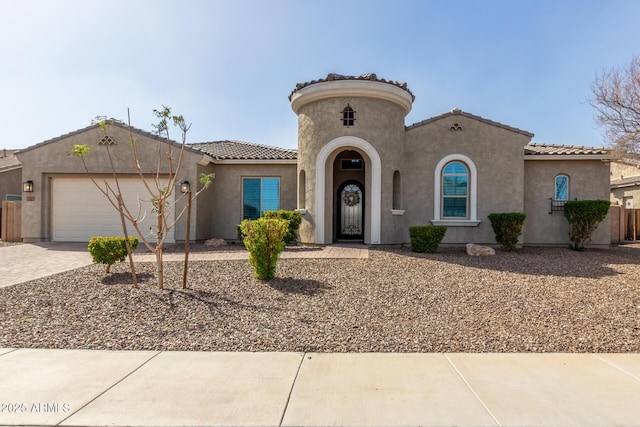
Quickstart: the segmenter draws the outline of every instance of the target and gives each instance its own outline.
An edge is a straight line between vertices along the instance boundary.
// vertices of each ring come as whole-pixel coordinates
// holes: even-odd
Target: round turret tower
[[[300,240],[304,243],[327,244],[340,241],[359,241],[368,244],[385,244],[400,243],[398,230],[402,227],[402,158],[405,134],[404,117],[410,112],[414,98],[405,83],[380,79],[374,74],[351,76],[329,74],[326,78],[297,85],[289,97],[293,111],[298,115],[298,210],[304,214],[300,230]]]

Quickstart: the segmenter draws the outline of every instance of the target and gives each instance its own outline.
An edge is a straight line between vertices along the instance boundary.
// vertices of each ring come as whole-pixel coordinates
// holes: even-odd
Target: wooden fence
[[[611,218],[611,237],[612,243],[620,243],[626,241],[631,241],[640,240],[640,209],[628,209],[623,206],[611,206],[610,216]]]
[[[21,241],[21,201],[8,201],[4,200],[2,202],[1,219],[0,217],[1,228],[0,232],[3,240],[9,242],[17,242]]]

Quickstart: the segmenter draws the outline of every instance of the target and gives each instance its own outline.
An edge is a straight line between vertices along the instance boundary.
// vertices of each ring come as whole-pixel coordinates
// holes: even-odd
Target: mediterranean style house
[[[370,244],[408,244],[408,226],[436,224],[448,226],[443,244],[462,245],[467,243],[496,244],[488,215],[495,212],[523,212],[527,215],[520,243],[527,245],[568,245],[568,227],[562,211],[564,202],[575,199],[609,199],[610,172],[607,150],[596,148],[531,144],[532,133],[456,109],[411,125],[405,125],[405,117],[411,110],[415,97],[405,84],[379,78],[374,74],[351,76],[329,74],[326,78],[297,85],[288,98],[298,119],[298,150],[284,149],[237,141],[221,141],[189,144],[185,151],[179,181],[188,181],[195,190],[200,174],[216,174],[212,185],[193,202],[190,236],[198,241],[212,238],[237,239],[237,225],[245,218],[253,219],[272,209],[298,210],[303,216],[298,239],[305,244],[329,244],[343,241]],[[66,154],[76,144],[86,144],[94,148],[86,160],[91,175],[109,179],[111,171],[105,151],[109,148],[128,203],[147,213],[145,229],[152,229],[150,198],[131,166],[130,128],[113,121],[106,134],[97,124],[41,143],[18,152],[26,192],[22,193],[22,240],[29,242],[48,240],[87,242],[92,235],[121,235],[120,218],[85,173],[80,160]],[[155,175],[159,156],[177,155],[176,143],[138,129],[131,129],[136,138],[143,171]],[[608,217],[593,235],[592,245],[610,245],[610,226]],[[184,241],[186,234],[186,221],[181,217],[169,241]],[[186,202],[176,188],[177,212]],[[168,168],[162,168],[159,175],[167,175]]]

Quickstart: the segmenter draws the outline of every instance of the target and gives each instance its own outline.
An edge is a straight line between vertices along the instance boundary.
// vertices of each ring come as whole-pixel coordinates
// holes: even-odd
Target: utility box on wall
[[[634,207],[633,199],[632,198],[628,198],[630,199],[625,200],[625,208],[628,209],[633,209]]]

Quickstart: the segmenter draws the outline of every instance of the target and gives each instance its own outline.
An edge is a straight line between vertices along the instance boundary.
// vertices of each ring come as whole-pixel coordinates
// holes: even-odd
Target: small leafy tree
[[[105,237],[95,236],[90,239],[88,246],[88,249],[95,263],[107,264],[106,273],[109,273],[112,265],[116,262],[122,262],[127,256],[129,251],[124,237]],[[138,243],[138,239],[135,237],[128,237],[129,247],[132,250],[136,250]]]
[[[413,226],[409,227],[410,238],[411,242],[411,249],[413,252],[424,253],[435,253],[437,250],[446,232],[446,226],[426,225],[428,226]]]
[[[152,110],[159,122],[153,125],[156,134],[161,137],[157,141],[157,162],[154,175],[148,178],[141,166],[138,151],[138,141],[133,135],[130,119],[128,125],[130,139],[131,155],[129,159],[117,159],[135,170],[141,182],[147,191],[156,217],[156,224],[150,236],[141,229],[141,223],[144,219],[144,213],[140,209],[140,200],[133,208],[124,203],[113,156],[107,144],[106,149],[107,155],[112,174],[113,184],[104,179],[101,185],[93,176],[88,169],[85,158],[90,152],[91,148],[85,144],[75,145],[69,154],[81,159],[86,172],[99,190],[104,194],[111,205],[120,213],[125,234],[125,242],[129,242],[124,218],[135,228],[143,243],[156,257],[156,277],[159,290],[164,288],[163,259],[164,244],[169,232],[185,212],[186,207],[179,212],[175,212],[175,202],[170,202],[177,185],[186,146],[186,136],[190,127],[182,115],[172,115],[170,107],[163,106],[160,110]],[[193,195],[194,199],[212,183],[213,175],[200,174],[200,181],[203,187]],[[181,143],[175,143],[170,138],[170,126],[177,127],[181,133]],[[98,125],[107,135],[109,126],[114,121],[99,117]],[[137,286],[131,253],[131,248],[127,247],[135,286]],[[171,218],[172,213],[176,214]]]
[[[277,218],[263,218],[255,220],[243,220],[240,226],[243,237],[243,242],[249,253],[249,264],[253,266],[256,278],[263,280],[267,280],[272,279],[275,275],[278,258],[284,249],[285,245],[283,239],[288,229],[288,221]]]
[[[496,241],[509,251],[515,250],[518,239],[522,231],[523,224],[527,215],[519,212],[512,212],[510,213],[494,213],[487,215],[490,221],[495,234]]]
[[[585,245],[590,241],[591,236],[598,226],[601,221],[605,219],[610,207],[610,201],[606,200],[581,200],[577,201],[569,201],[565,203],[564,210],[565,216],[569,223],[569,235],[571,243],[570,248],[579,251],[583,250]]]
[[[293,243],[297,241],[297,233],[302,220],[302,216],[299,212],[288,210],[280,210],[276,211],[266,211],[264,217],[267,218],[278,218],[283,219],[288,221],[288,229],[284,237],[284,241],[287,245]]]

